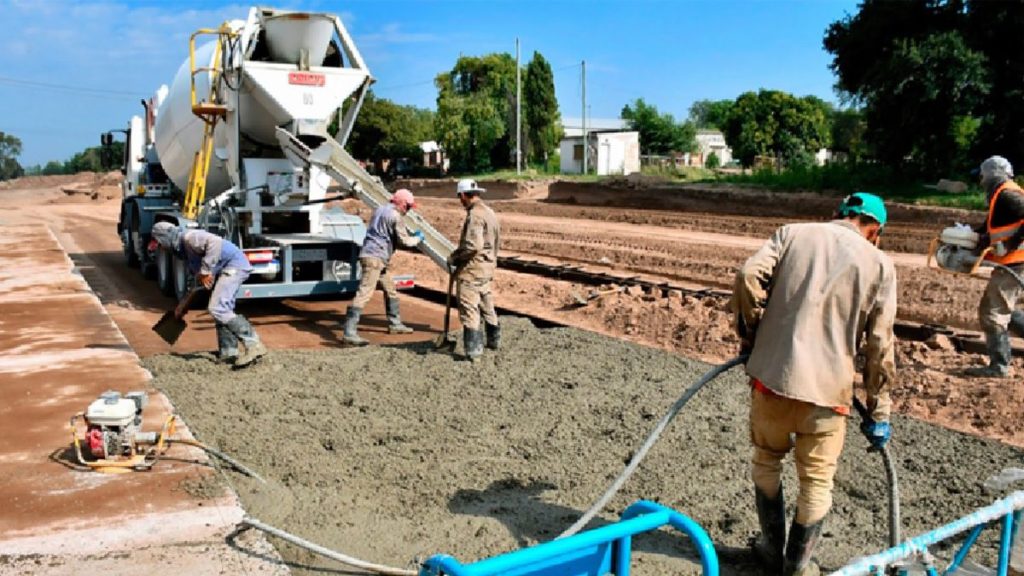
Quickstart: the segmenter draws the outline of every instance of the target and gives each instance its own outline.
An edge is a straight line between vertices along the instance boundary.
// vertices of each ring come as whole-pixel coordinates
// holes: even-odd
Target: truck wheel
[[[133,216],[130,228],[131,242],[135,251],[136,259],[138,263],[143,277],[150,280],[155,279],[157,274],[155,263],[149,258],[148,249],[139,229],[141,219],[137,207],[133,211]]]
[[[121,229],[121,238],[126,264],[130,267],[135,267],[139,265],[138,257],[135,248],[133,235],[131,231],[132,223],[129,219]]]
[[[175,296],[174,262],[174,257],[172,253],[160,246],[157,251],[155,256],[156,260],[157,280],[158,287],[162,294],[169,296]]]
[[[172,255],[173,294],[179,301],[183,299],[190,289],[194,281],[186,263],[182,258]]]

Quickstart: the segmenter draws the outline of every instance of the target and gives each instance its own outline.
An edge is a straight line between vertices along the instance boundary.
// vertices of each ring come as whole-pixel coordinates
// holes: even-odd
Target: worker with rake
[[[745,368],[751,381],[750,433],[753,446],[752,475],[761,534],[753,543],[755,554],[769,571],[786,575],[816,575],[820,571],[811,556],[821,536],[824,520],[832,505],[833,480],[843,445],[855,377],[855,358],[859,351],[864,355],[863,379],[867,394],[867,417],[860,428],[874,447],[882,448],[890,438],[890,389],[894,376],[894,323],[896,311],[896,277],[893,262],[876,246],[888,215],[881,198],[860,191],[845,198],[830,222],[788,224],[778,229],[754,256],[748,259],[736,275],[732,302],[742,351],[750,355]],[[794,448],[799,487],[795,516],[787,536],[781,475],[783,458]]]
[[[457,195],[462,205],[466,210],[466,215],[457,249],[449,255],[448,266],[456,270],[459,318],[462,325],[466,358],[473,362],[479,359],[483,352],[484,342],[481,327],[481,316],[486,332],[487,348],[498,350],[500,339],[500,325],[494,306],[492,291],[492,282],[497,262],[500,228],[497,218],[491,208],[484,204],[479,195],[486,191],[477,185],[476,180],[464,179],[457,183]]]
[[[389,203],[379,207],[372,214],[365,239],[359,258],[362,274],[357,292],[347,310],[344,325],[343,341],[349,345],[362,346],[368,343],[356,330],[364,307],[369,301],[378,285],[384,290],[385,308],[388,321],[388,332],[392,334],[412,334],[413,329],[403,324],[401,319],[398,293],[388,269],[388,265],[396,247],[412,248],[423,242],[424,234],[420,231],[411,234],[402,221],[402,217],[416,205],[412,192],[406,189],[399,189],[393,194]]]
[[[218,356],[221,361],[232,363],[237,369],[247,366],[266,354],[267,350],[249,321],[244,317],[234,312],[237,291],[251,273],[252,267],[242,250],[226,239],[203,230],[184,229],[167,222],[157,222],[151,230],[152,238],[164,248],[184,259],[200,285],[212,291],[209,300],[208,311],[214,319],[218,343]],[[244,345],[244,353],[239,354],[239,341]]]
[[[1010,339],[1008,327],[1012,326],[1019,334],[1024,335],[1024,315],[1015,308],[1024,295],[1024,287],[1019,279],[1024,270],[1024,192],[1013,180],[1013,168],[1009,161],[1000,156],[992,156],[981,163],[979,170],[980,183],[985,191],[989,214],[982,229],[979,249],[992,248],[984,258],[1000,266],[994,269],[978,306],[979,320],[985,337],[989,359],[988,365],[966,369],[967,376],[997,378],[1012,377]]]

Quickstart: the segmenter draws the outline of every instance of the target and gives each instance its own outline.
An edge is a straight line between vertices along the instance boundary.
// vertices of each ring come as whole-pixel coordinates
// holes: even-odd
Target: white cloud
[[[379,45],[396,44],[424,43],[437,42],[441,40],[438,35],[427,33],[416,33],[403,31],[401,25],[397,23],[391,23],[384,26],[380,31],[359,36],[359,41],[364,44],[371,46]]]

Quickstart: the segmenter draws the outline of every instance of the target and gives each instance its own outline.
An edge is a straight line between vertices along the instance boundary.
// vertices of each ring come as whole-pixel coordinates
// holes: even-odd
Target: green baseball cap
[[[887,212],[882,199],[874,194],[863,192],[856,192],[846,197],[842,202],[837,210],[838,214],[842,217],[847,217],[857,214],[864,214],[876,220],[883,228],[887,221]]]

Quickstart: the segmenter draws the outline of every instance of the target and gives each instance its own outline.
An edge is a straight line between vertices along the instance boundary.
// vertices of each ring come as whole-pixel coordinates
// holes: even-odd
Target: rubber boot
[[[783,494],[781,486],[777,495],[774,499],[767,496],[760,489],[755,486],[755,502],[761,533],[751,544],[761,565],[769,572],[777,575],[783,567],[786,533],[786,520]]]
[[[824,518],[810,525],[803,525],[794,521],[791,526],[784,559],[783,576],[819,576],[820,568],[812,559],[814,550],[820,538],[824,522]]]
[[[245,350],[235,361],[234,368],[242,368],[248,366],[266,354],[267,350],[261,341],[253,328],[247,319],[240,315],[236,315],[233,319],[226,324],[227,328],[239,339],[244,346]]]
[[[481,356],[483,352],[483,333],[480,329],[475,330],[463,327],[464,344],[466,357],[472,362],[476,362]]]
[[[238,339],[225,324],[216,321],[215,325],[218,344],[218,361],[226,363],[234,363],[238,356]]]
[[[989,361],[988,366],[970,368],[965,371],[967,375],[976,377],[993,378],[1009,378],[1012,374],[1010,365],[1011,353],[1011,346],[1008,331],[995,329],[993,330],[986,330],[985,335]]]
[[[357,330],[358,323],[363,309],[350,306],[347,309],[344,326],[343,341],[347,344],[355,346],[364,346],[368,344],[368,341],[359,336]]]
[[[385,295],[385,302],[386,314],[389,322],[388,331],[391,334],[405,334],[414,333],[413,329],[403,324],[400,317],[399,298],[390,298]]]
[[[486,348],[493,350],[498,350],[500,345],[501,333],[500,324],[490,324],[485,322]]]

